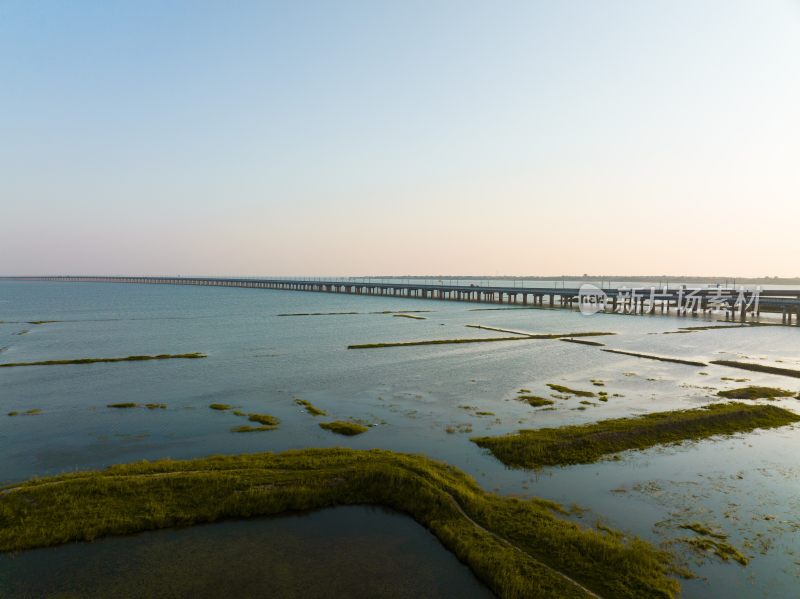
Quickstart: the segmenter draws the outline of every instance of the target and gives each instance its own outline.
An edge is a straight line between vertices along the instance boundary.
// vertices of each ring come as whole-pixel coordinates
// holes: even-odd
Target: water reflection
[[[217,599],[221,597],[320,598],[326,597],[439,598],[489,597],[493,596],[432,534],[406,516],[380,508],[349,505],[306,514],[219,523],[176,530],[150,532],[131,537],[122,537],[0,556],[0,596],[11,598],[43,597],[74,598],[167,598],[184,597]]]

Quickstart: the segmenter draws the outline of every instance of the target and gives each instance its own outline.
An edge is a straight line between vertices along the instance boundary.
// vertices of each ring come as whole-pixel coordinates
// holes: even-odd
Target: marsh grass
[[[770,405],[734,403],[708,405],[695,409],[653,413],[635,417],[606,420],[590,424],[522,431],[504,436],[472,438],[473,443],[490,450],[506,466],[528,468],[596,462],[606,456],[630,449],[646,449],[657,445],[703,439],[717,435],[746,432],[759,428],[774,428],[800,421],[800,416],[790,411]]]
[[[579,397],[595,397],[595,393],[590,391],[585,391],[572,389],[568,387],[556,384],[547,384],[548,387],[555,392],[564,395],[571,395]]]
[[[516,396],[516,400],[524,402],[534,407],[538,407],[552,405],[555,403],[554,401],[543,397],[524,394]]]
[[[209,405],[210,409],[219,411],[223,411],[231,409],[232,407],[231,405],[219,403],[213,403]]]
[[[426,320],[426,318],[424,317],[406,313],[393,313],[392,316],[398,318],[403,318],[419,320]]]
[[[324,411],[316,407],[310,402],[306,400],[298,398],[294,399],[295,404],[302,406],[308,414],[315,416],[324,416],[328,414]]]
[[[680,525],[679,528],[692,531],[698,535],[697,537],[683,538],[677,540],[686,544],[696,551],[703,553],[710,552],[714,554],[724,562],[731,560],[738,562],[741,566],[746,566],[750,560],[731,544],[727,541],[728,537],[726,534],[713,530],[709,527],[700,523],[694,522]]]
[[[139,404],[131,402],[123,402],[121,403],[107,404],[107,407],[110,408],[125,409],[134,408],[138,407]]]
[[[161,409],[166,409],[166,404],[158,403],[151,403],[141,404],[130,402],[125,402],[123,403],[107,404],[107,408],[116,408],[121,409],[138,408],[142,407],[146,408],[150,410]]]
[[[702,362],[687,360],[676,358],[659,356],[655,355],[612,349],[607,348],[600,351],[611,353],[631,356],[640,358],[686,365],[693,366],[704,367],[708,365]]]
[[[263,431],[274,430],[277,426],[264,425],[260,426],[244,425],[241,425],[231,428],[231,432],[237,433],[252,432],[258,432]]]
[[[718,396],[730,399],[748,399],[752,400],[761,399],[770,399],[796,396],[795,392],[777,388],[757,386],[748,386],[746,387],[728,390],[722,390],[717,393]]]
[[[8,412],[8,417],[12,417],[20,415],[38,415],[42,414],[42,410],[37,408],[33,408],[35,409],[31,409],[24,411],[20,412],[18,411],[14,411]]]
[[[252,413],[247,415],[249,421],[257,423],[267,427],[275,428],[279,425],[280,421],[277,417],[266,414],[262,414]]]
[[[586,588],[604,597],[669,599],[680,592],[671,555],[640,539],[584,527],[563,518],[560,507],[544,500],[503,497],[483,491],[472,478],[455,468],[426,458],[381,450],[359,451],[335,448],[215,457],[186,461],[139,462],[98,471],[64,474],[0,489],[0,551],[14,551],[226,519],[255,517],[341,505],[379,504],[406,514],[428,529],[501,598],[593,598]]]
[[[445,430],[448,434],[461,433],[469,433],[473,431],[472,425],[467,423],[468,424],[463,424],[451,425],[447,426]]]
[[[362,425],[357,423],[344,421],[331,421],[333,422],[319,423],[319,427],[341,435],[350,436],[358,435],[368,431],[368,427]]]
[[[800,371],[792,369],[736,361],[716,360],[711,362],[711,364],[719,365],[742,369],[750,371],[760,372],[785,376],[796,378],[800,378]]]
[[[56,360],[29,362],[8,363],[0,364],[0,368],[31,366],[73,365],[91,364],[98,363],[110,363],[175,359],[192,359],[207,358],[206,354],[195,352],[197,353],[179,354],[139,355],[132,356],[111,358],[87,358],[64,360]]]
[[[583,333],[551,334],[542,334],[511,337],[464,338],[458,339],[426,340],[417,341],[359,344],[348,345],[347,349],[365,349],[433,345],[475,343],[536,340],[559,339],[563,337],[590,336],[597,336],[612,335],[615,333],[603,332],[587,332]]]

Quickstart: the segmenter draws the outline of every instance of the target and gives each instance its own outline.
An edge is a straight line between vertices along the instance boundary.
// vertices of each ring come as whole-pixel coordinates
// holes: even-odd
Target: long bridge
[[[419,282],[413,279],[381,281],[358,279],[295,279],[271,278],[84,276],[18,276],[14,277],[0,277],[0,280],[67,282],[183,285],[248,288],[428,299],[514,305],[524,307],[582,309],[589,312],[601,311],[631,314],[671,313],[681,315],[696,315],[700,313],[724,313],[726,319],[744,322],[749,318],[758,319],[762,313],[780,314],[784,325],[800,325],[800,289],[738,290],[716,287],[690,288],[686,286],[655,288],[605,288],[527,287],[483,285],[472,284],[466,285]]]

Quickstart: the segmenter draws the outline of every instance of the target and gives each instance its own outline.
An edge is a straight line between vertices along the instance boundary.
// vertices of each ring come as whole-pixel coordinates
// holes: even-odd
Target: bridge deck
[[[31,276],[27,277],[0,277],[0,280],[32,281],[83,282],[218,286],[404,297],[542,307],[574,308],[589,300],[581,295],[581,288],[523,287],[470,284],[466,285],[453,285],[416,282],[353,280],[193,277],[60,276]],[[744,301],[738,301],[740,292],[730,289],[704,288],[680,288],[662,289],[636,288],[635,292],[625,288],[602,289],[602,296],[606,310],[636,314],[668,313],[693,314],[700,312],[723,311],[730,320],[738,316],[744,322],[748,314],[756,319],[763,312],[781,313],[784,324],[800,324],[800,289],[781,289],[760,290],[757,302],[750,291],[746,292]]]

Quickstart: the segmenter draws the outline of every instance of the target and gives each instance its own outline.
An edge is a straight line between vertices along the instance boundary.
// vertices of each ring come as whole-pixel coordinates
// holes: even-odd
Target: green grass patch
[[[249,425],[242,425],[231,428],[231,432],[239,433],[252,432],[258,432],[263,431],[274,430],[278,427],[270,425],[255,426]]]
[[[231,405],[219,403],[213,403],[209,405],[210,409],[219,411],[223,411],[231,409],[232,407]]]
[[[785,397],[792,397],[796,395],[795,392],[778,388],[755,386],[749,386],[730,390],[722,390],[717,393],[718,396],[730,399],[748,399],[752,400],[761,399],[771,399]]]
[[[567,395],[573,395],[579,397],[595,397],[595,393],[590,391],[585,391],[572,389],[565,386],[560,385],[556,384],[546,384],[549,388],[557,393]]]
[[[547,334],[530,335],[511,337],[464,338],[458,339],[426,340],[416,341],[360,344],[349,345],[347,349],[367,349],[397,347],[417,346],[451,344],[481,343],[490,342],[515,341],[559,339],[563,337],[592,336],[612,335],[615,333],[601,332],[587,332],[583,333]]]
[[[275,428],[279,425],[280,421],[278,418],[271,415],[263,414],[252,413],[247,415],[249,422],[255,422],[264,426]]]
[[[316,407],[310,402],[306,400],[298,398],[294,398],[294,402],[303,407],[306,411],[308,413],[314,416],[324,416],[328,414],[324,411]]]
[[[215,457],[185,461],[139,462],[98,471],[78,472],[43,478],[0,489],[0,551],[14,551],[235,518],[257,517],[341,505],[365,504],[382,505],[408,515],[429,530],[501,598],[594,598],[588,590],[604,597],[670,599],[680,594],[680,584],[673,578],[672,555],[640,539],[584,527],[563,518],[559,506],[548,501],[498,496],[487,492],[460,470],[424,457],[379,450],[359,451],[335,448]]]
[[[347,436],[353,436],[361,434],[368,431],[368,427],[362,425],[357,423],[344,421],[331,421],[333,422],[319,423],[320,428],[331,431],[335,433]]]
[[[55,360],[28,362],[8,363],[0,364],[0,368],[31,366],[73,365],[91,364],[98,363],[110,363],[140,361],[178,359],[196,359],[208,357],[204,353],[189,353],[187,354],[170,354],[148,355],[141,355],[111,358],[87,358],[64,360]]]
[[[505,436],[472,438],[473,442],[489,450],[507,466],[533,468],[594,462],[606,456],[630,449],[645,449],[662,444],[704,439],[716,435],[751,431],[758,428],[774,428],[800,421],[800,415],[771,405],[751,405],[739,403],[724,403],[694,409],[655,413],[635,417],[606,420],[595,423],[534,430],[524,430]]]
[[[721,360],[717,360],[715,361],[711,361],[711,364],[719,365],[742,369],[750,371],[760,372],[796,378],[800,378],[800,371],[791,369],[744,362]]]
[[[543,397],[524,394],[516,397],[517,400],[525,402],[534,407],[538,407],[552,405],[555,403],[554,401]]]

